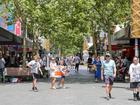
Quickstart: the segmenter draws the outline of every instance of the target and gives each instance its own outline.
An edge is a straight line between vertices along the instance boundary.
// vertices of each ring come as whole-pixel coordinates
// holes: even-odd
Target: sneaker
[[[139,92],[137,92],[136,96],[138,101],[140,101]]]
[[[134,97],[134,99],[132,100],[137,101],[137,98],[136,93],[133,93]]]
[[[32,87],[33,92],[35,89],[35,87]]]
[[[108,100],[111,98],[107,95],[106,98]]]
[[[38,92],[38,91],[37,87],[34,87],[34,91],[37,92]]]
[[[110,92],[109,95],[110,100],[112,97]]]
[[[96,78],[95,82],[98,83],[98,80]]]
[[[51,87],[51,89],[56,89],[56,87]]]
[[[62,89],[66,89],[65,85],[63,88],[62,86]]]
[[[134,101],[137,101],[137,99],[138,98],[134,97]]]

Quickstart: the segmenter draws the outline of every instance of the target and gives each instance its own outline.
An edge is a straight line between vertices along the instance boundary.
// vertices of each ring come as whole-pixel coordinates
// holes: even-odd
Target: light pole
[[[139,29],[140,25],[140,19],[137,17],[140,17],[140,8],[139,10],[140,6],[140,0],[131,0],[131,13],[132,11],[131,16],[132,19],[131,30],[132,28],[131,33],[131,38],[135,38],[135,56],[139,56],[139,52],[138,49],[139,51],[138,46],[138,38],[140,38],[140,27]]]

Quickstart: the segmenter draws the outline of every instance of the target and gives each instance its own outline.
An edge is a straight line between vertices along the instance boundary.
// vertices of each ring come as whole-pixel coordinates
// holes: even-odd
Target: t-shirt
[[[38,71],[40,67],[40,63],[34,60],[31,61],[27,64],[31,66],[31,73],[35,73],[38,74]]]
[[[5,67],[5,62],[4,58],[1,58],[0,61],[0,69],[6,68]]]
[[[54,71],[57,67],[57,63],[55,62],[56,63],[50,62],[50,67],[51,71]]]
[[[129,70],[130,78],[130,82],[140,82],[140,66],[139,62],[136,66],[133,62],[130,66]]]
[[[102,66],[104,70],[104,75],[107,76],[113,76],[114,72],[114,69],[116,69],[116,65],[114,61],[115,60],[110,60],[109,62],[105,60],[105,61],[102,62]]]
[[[80,63],[80,57],[76,56],[75,59],[75,63],[78,63],[76,64]]]
[[[57,63],[55,62],[50,62],[50,77],[56,77],[55,73],[57,70]]]

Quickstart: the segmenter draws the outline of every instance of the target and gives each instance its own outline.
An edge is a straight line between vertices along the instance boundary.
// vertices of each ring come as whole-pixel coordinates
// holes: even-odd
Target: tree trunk
[[[91,28],[92,26],[92,32],[93,44],[94,49],[93,50],[95,51],[93,51],[96,57],[97,55],[97,40],[95,30],[96,24],[95,26],[93,21],[91,21],[92,25]]]
[[[109,28],[108,30],[108,49],[110,53],[112,53],[112,49],[111,40],[111,33]]]
[[[97,55],[97,42],[95,34],[94,33],[92,35],[93,41],[94,53],[96,57]]]
[[[26,67],[26,47],[27,49],[26,45],[27,47],[26,39],[27,35],[27,31],[26,22],[23,26],[24,31],[23,32],[23,69],[27,68]]]
[[[35,54],[35,45],[36,47],[35,42],[35,38],[34,34],[35,36],[34,31],[33,29],[33,41],[32,52],[32,56],[36,55]]]
[[[37,55],[38,53],[39,48],[37,47],[39,46],[38,41],[38,36],[39,38],[38,33],[38,31],[37,26],[34,25],[33,30],[33,48],[32,46],[33,50],[33,56]]]

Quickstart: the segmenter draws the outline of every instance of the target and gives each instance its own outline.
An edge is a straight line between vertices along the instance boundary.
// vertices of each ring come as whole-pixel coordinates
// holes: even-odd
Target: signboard
[[[18,20],[15,25],[15,33],[17,36],[21,36],[21,22]]]
[[[132,0],[132,7],[131,5],[132,12],[132,16],[131,14],[132,19],[131,30],[131,38],[140,38],[140,0]]]

